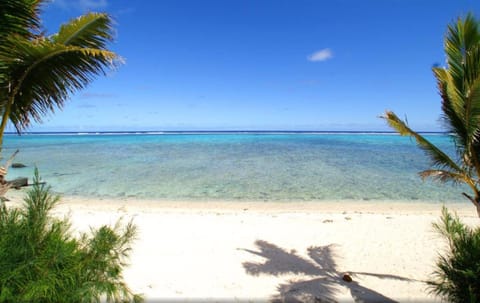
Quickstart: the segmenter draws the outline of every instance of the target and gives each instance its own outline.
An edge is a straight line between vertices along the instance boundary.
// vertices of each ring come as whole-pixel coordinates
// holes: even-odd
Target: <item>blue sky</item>
[[[111,48],[125,59],[125,64],[105,77],[98,78],[86,89],[72,96],[63,110],[47,117],[43,124],[32,126],[31,131],[155,130],[234,130],[241,129],[264,130],[389,130],[379,117],[387,108],[402,116],[407,116],[409,123],[418,130],[439,130],[440,102],[431,68],[435,64],[444,64],[443,39],[448,24],[470,11],[480,18],[480,1],[476,0],[366,0],[362,1],[280,0],[146,0],[142,1],[120,0],[55,0],[44,7],[42,18],[48,34],[57,31],[61,23],[88,11],[108,12],[114,17],[116,24],[116,38]]]

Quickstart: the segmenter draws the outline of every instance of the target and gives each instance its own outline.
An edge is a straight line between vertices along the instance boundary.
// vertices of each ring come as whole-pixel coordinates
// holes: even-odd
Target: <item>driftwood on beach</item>
[[[19,189],[22,187],[24,187],[33,185],[35,184],[29,184],[28,182],[28,178],[24,177],[20,177],[13,180],[5,182],[10,188]],[[39,184],[45,184],[45,182],[39,182]]]
[[[12,188],[18,189],[22,187],[29,186],[28,182],[28,178],[24,177],[20,177],[10,181],[7,181],[6,184],[10,186]]]

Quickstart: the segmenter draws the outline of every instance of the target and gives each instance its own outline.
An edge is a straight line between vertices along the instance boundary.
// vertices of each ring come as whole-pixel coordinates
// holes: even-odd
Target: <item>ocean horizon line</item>
[[[20,134],[16,132],[5,132],[5,135],[11,136],[40,135],[203,135],[226,134],[273,134],[271,135],[280,134],[347,134],[392,135],[399,134],[394,131],[356,130],[167,130],[158,130],[154,131],[150,130],[145,130],[141,131],[137,130],[132,130],[130,131],[36,131],[24,132]],[[442,135],[450,134],[446,131],[417,131],[421,134]]]

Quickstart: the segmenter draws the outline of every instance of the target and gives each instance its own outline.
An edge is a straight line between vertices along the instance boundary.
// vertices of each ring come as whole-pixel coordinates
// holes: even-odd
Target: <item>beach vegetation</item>
[[[40,16],[41,6],[49,2],[45,0],[1,0],[0,5],[0,71],[0,148],[2,147],[4,131],[9,120],[19,134],[31,125],[32,121],[41,122],[44,116],[62,108],[70,95],[87,86],[98,75],[105,74],[110,69],[121,63],[121,58],[115,53],[107,49],[108,45],[113,39],[113,20],[108,14],[91,12],[69,21],[61,26],[58,32],[47,36],[41,27]]]
[[[436,270],[433,274],[432,278],[428,282],[431,292],[443,298],[448,302],[480,302],[480,227],[471,228],[463,224],[456,214],[450,214],[445,207],[442,210],[441,222],[434,224],[434,228],[446,239],[448,246],[446,254],[439,256],[436,266]]]
[[[50,188],[41,182],[36,170],[33,187],[27,193],[22,206],[18,208],[6,207],[5,203],[0,204],[0,302],[140,302],[142,297],[132,293],[123,280],[122,272],[131,251],[131,244],[136,234],[136,228],[131,222],[122,227],[119,223],[114,227],[104,226],[75,237],[68,219],[57,219],[50,214],[59,201],[59,197],[51,193]]]
[[[0,5],[0,151],[2,151],[4,134],[9,121],[19,134],[28,128],[32,122],[42,122],[42,118],[46,115],[62,108],[72,94],[84,88],[98,75],[105,75],[107,71],[119,65],[122,61],[118,55],[107,48],[109,43],[113,40],[114,35],[112,18],[107,13],[88,13],[71,20],[61,26],[58,32],[47,36],[41,25],[40,15],[42,6],[50,1],[44,0],[1,0]],[[0,200],[8,189],[8,185],[5,178],[9,166],[6,165],[0,169]]]
[[[452,182],[456,184],[464,183],[471,189],[471,193],[463,193],[475,206],[480,217],[480,81],[480,22],[470,13],[464,18],[460,18],[455,22],[449,25],[445,39],[444,46],[446,57],[446,67],[434,67],[433,72],[437,81],[439,93],[441,97],[442,115],[442,122],[453,141],[456,151],[456,155],[450,156],[432,143],[422,135],[409,127],[406,121],[401,120],[393,111],[386,111],[383,117],[391,127],[403,136],[411,136],[426,153],[432,161],[432,167],[419,173],[422,178],[431,178],[443,182]]]
[[[422,178],[431,178],[443,182],[464,183],[471,189],[471,193],[462,194],[472,202],[480,217],[480,50],[480,23],[471,13],[464,18],[460,18],[455,22],[448,26],[444,47],[447,60],[446,67],[434,67],[433,72],[437,81],[438,88],[442,101],[442,121],[453,141],[457,153],[452,157],[440,149],[419,133],[413,130],[393,112],[387,111],[383,117],[401,136],[411,136],[432,160],[432,168],[419,173]],[[448,243],[446,252],[440,255],[431,278],[428,282],[431,292],[449,302],[480,302],[480,228],[471,228],[462,223],[456,214],[452,215],[443,206],[441,221],[434,224],[434,228]]]
[[[18,208],[0,202],[0,302],[141,302],[143,297],[132,292],[124,282],[123,271],[131,251],[131,244],[136,235],[136,226],[131,222],[125,225],[118,223],[113,227],[105,226],[78,235],[72,230],[69,218],[59,219],[50,214],[59,201],[59,197],[53,194],[48,186],[41,182],[36,169],[32,187],[27,193],[22,206]],[[122,61],[118,55],[106,48],[113,39],[113,20],[108,14],[91,12],[74,19],[62,25],[57,33],[47,36],[41,26],[40,11],[46,0],[1,0],[0,8],[0,152],[3,146],[4,132],[9,121],[19,134],[29,127],[33,121],[41,123],[44,116],[61,108],[72,94],[85,87],[97,76],[118,65]],[[2,195],[8,187],[4,180],[11,158],[4,167],[0,167],[0,191]]]

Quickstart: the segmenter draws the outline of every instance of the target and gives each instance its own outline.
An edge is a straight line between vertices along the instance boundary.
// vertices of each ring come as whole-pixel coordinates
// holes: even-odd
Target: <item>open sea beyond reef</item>
[[[14,160],[27,165],[26,169],[9,169],[8,180],[21,176],[32,177],[35,165],[39,168],[42,179],[52,186],[54,191],[67,195],[95,197],[201,201],[320,201],[345,200],[388,201],[465,202],[461,194],[463,187],[443,186],[430,181],[422,181],[417,173],[430,167],[428,159],[411,139],[392,134],[378,133],[326,133],[290,132],[276,133],[236,132],[192,133],[79,133],[6,135],[3,153],[5,159],[18,148],[20,152]],[[453,145],[448,135],[428,134],[429,139],[450,153],[454,153]]]

